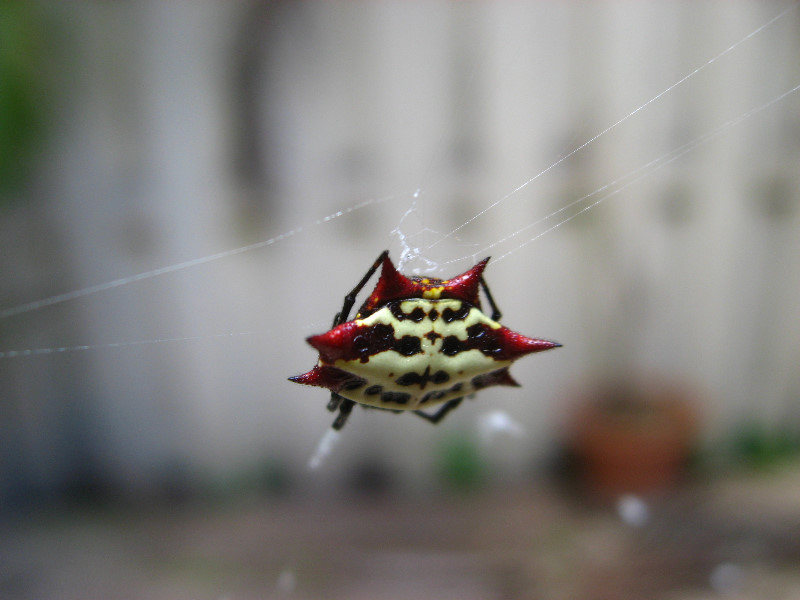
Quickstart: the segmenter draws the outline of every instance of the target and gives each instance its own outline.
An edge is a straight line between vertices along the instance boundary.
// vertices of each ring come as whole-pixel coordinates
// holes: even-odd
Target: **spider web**
[[[366,199],[335,211],[258,242],[187,260],[75,290],[0,309],[0,319],[5,319],[149,279],[170,274],[276,245],[368,208],[389,202],[408,201],[408,207],[400,218],[398,224],[387,233],[395,239],[401,251],[395,262],[401,269],[410,263],[420,261],[424,266],[410,269],[415,274],[439,270],[442,266],[477,257],[519,236],[527,238],[516,242],[516,247],[495,258],[494,262],[501,260],[611,198],[642,179],[652,176],[655,172],[755,116],[773,107],[800,90],[800,83],[702,133],[578,198],[564,200],[560,207],[485,245],[481,245],[478,241],[466,242],[457,235],[471,224],[483,218],[553,170],[675,90],[786,17],[797,8],[797,2],[791,5],[705,61],[612,123],[562,155],[556,160],[500,197],[492,201],[446,233],[426,226],[419,208],[424,202],[423,188],[419,187],[413,191]],[[468,246],[472,251],[441,263],[428,257],[429,251],[446,242],[454,242],[455,247]],[[25,355],[25,351],[7,352],[0,357],[17,357]],[[544,230],[530,237],[530,230],[546,223]],[[42,349],[42,351],[63,352],[72,348]],[[432,157],[426,170],[430,172],[436,165]],[[76,350],[97,349],[93,347],[79,346]],[[425,237],[436,240],[425,244]],[[152,343],[180,340],[156,340]]]
[[[404,268],[407,262],[422,261],[427,269],[434,270],[469,258],[472,262],[513,240],[512,248],[493,258],[493,264],[500,261],[593,209],[602,203],[705,145],[727,134],[734,128],[779,104],[800,91],[800,83],[790,87],[698,134],[627,172],[604,183],[588,193],[574,199],[566,199],[550,212],[529,222],[507,234],[497,236],[484,246],[474,241],[475,252],[439,262],[427,258],[427,253],[445,242],[461,242],[457,234],[472,224],[486,217],[539,180],[547,175],[621,126],[677,90],[686,83],[701,75],[754,38],[765,33],[796,10],[798,3],[793,3],[765,22],[701,63],[642,103],[636,106],[613,123],[594,133],[550,164],[481,209],[446,233],[421,226],[412,234],[407,234],[402,226],[416,214],[420,189],[416,191],[410,207],[401,220],[400,225],[391,232],[397,239],[401,249],[399,264]],[[432,243],[419,245],[415,240],[426,235],[436,238]]]
[[[385,228],[385,239],[400,251],[394,256],[400,269],[413,274],[431,273],[443,276],[488,254],[493,254],[492,266],[517,254],[516,267],[523,263],[522,252],[535,242],[589,213],[644,180],[656,177],[660,171],[776,109],[780,104],[797,95],[800,83],[790,84],[779,90],[765,88],[766,97],[756,98],[743,110],[724,116],[704,129],[672,143],[671,147],[650,157],[635,157],[618,176],[604,170],[601,181],[587,193],[574,193],[560,199],[540,216],[517,219],[518,212],[504,212],[508,207],[535,204],[540,209],[546,203],[531,199],[537,185],[564,175],[559,170],[569,165],[635,120],[648,120],[648,112],[717,68],[745,59],[739,54],[755,39],[768,35],[777,26],[791,26],[790,13],[798,7],[793,3],[767,19],[745,28],[746,32],[707,53],[707,57],[666,82],[662,81],[639,101],[627,107],[609,123],[595,128],[586,126],[578,135],[579,142],[564,147],[558,159],[531,171],[520,181],[504,180],[505,191],[491,195],[454,226],[443,219],[436,220],[428,215],[437,190],[433,174],[438,170],[441,153],[437,148],[420,150],[430,156],[415,189],[397,194],[374,196],[307,220],[289,229],[258,242],[198,257],[71,291],[0,309],[0,321],[160,277],[166,277],[257,251],[268,251],[291,242],[303,244],[318,231],[390,204],[401,207],[393,225]],[[112,341],[108,343],[7,350],[0,351],[1,359],[20,358],[83,351],[99,351],[146,345],[171,345],[229,336],[252,335],[252,331],[229,331],[207,335]],[[318,468],[334,445],[328,435],[310,461],[311,468]],[[510,432],[520,432],[519,425],[501,416],[487,419],[482,431],[499,422]],[[490,228],[476,233],[476,226],[487,220],[502,224],[502,229]]]

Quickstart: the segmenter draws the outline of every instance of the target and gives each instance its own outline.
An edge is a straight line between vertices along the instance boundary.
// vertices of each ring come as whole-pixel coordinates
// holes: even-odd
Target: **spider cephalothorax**
[[[408,410],[436,424],[461,402],[465,396],[492,385],[518,385],[507,371],[512,362],[523,355],[561,346],[552,341],[527,337],[509,330],[498,322],[501,317],[482,276],[489,258],[485,259],[461,275],[449,280],[405,276],[398,272],[385,250],[354,289],[346,296],[342,310],[334,319],[333,328],[326,333],[309,337],[307,342],[319,352],[319,363],[309,372],[289,378],[294,382],[327,388],[332,391],[328,409],[340,412],[333,424],[334,429],[342,429],[355,403],[399,412]],[[382,270],[377,284],[352,321],[346,321],[357,295],[380,265]],[[492,309],[491,318],[482,312],[479,293],[481,287]],[[421,410],[438,405],[438,411],[431,415]]]

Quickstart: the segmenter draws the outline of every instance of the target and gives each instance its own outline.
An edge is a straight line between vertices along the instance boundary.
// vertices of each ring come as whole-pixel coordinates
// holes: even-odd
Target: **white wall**
[[[710,438],[747,416],[777,423],[797,416],[800,313],[796,310],[800,277],[798,222],[798,92],[743,118],[800,82],[796,9],[745,40],[789,4],[345,3],[140,3],[87,5],[58,12],[71,37],[68,55],[54,58],[67,71],[60,121],[44,165],[39,195],[3,218],[6,227],[26,211],[53,229],[61,277],[42,269],[36,293],[8,293],[15,305],[263,241],[261,247],[3,320],[22,332],[3,347],[48,347],[189,337],[198,339],[1,360],[14,422],[26,423],[23,465],[47,478],[68,477],[80,456],[72,441],[80,437],[102,473],[113,473],[133,489],[182,463],[200,471],[239,467],[274,455],[308,478],[331,477],[360,459],[375,456],[398,467],[411,480],[427,477],[437,445],[448,431],[473,431],[485,410],[507,410],[530,435],[489,448],[487,455],[510,473],[523,472],[551,443],[571,388],[607,369],[662,373],[698,385]],[[411,417],[357,412],[321,475],[305,473],[305,464],[331,419],[323,391],[292,386],[285,377],[309,369],[316,357],[302,339],[327,328],[343,297],[383,248],[401,255],[397,227],[425,252],[404,266],[448,277],[489,253],[495,258],[486,275],[510,327],[531,335],[558,339],[565,348],[521,361],[513,370],[523,388],[486,392],[437,430]],[[244,147],[261,161],[256,178],[241,178],[235,160]],[[22,270],[35,245],[16,242],[7,269]],[[608,200],[533,241],[528,241],[609,192]],[[644,166],[685,146],[697,147],[658,169]],[[599,188],[600,193],[537,225],[537,220]],[[481,214],[448,239],[441,236]],[[42,406],[34,417],[18,407]],[[407,219],[414,190],[422,192]]]

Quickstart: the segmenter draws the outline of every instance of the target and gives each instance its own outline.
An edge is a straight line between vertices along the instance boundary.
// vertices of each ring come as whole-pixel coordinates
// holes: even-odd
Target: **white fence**
[[[95,345],[99,348],[0,359],[3,380],[5,480],[47,487],[81,472],[114,478],[134,490],[184,467],[194,473],[241,468],[271,458],[301,472],[330,421],[324,391],[293,386],[285,378],[309,369],[316,357],[303,339],[327,329],[345,294],[386,246],[398,260],[405,243],[421,252],[403,266],[446,278],[491,253],[487,277],[510,328],[559,340],[565,348],[519,362],[512,371],[524,387],[486,392],[435,429],[411,417],[357,411],[317,479],[367,459],[389,464],[410,482],[428,477],[436,448],[448,431],[473,432],[487,410],[505,410],[527,435],[498,441],[484,452],[501,473],[522,473],[551,446],[573,387],[611,370],[663,374],[699,388],[708,440],[744,419],[798,424],[800,338],[798,202],[800,174],[800,91],[782,96],[800,83],[800,10],[792,3],[349,3],[133,3],[61,7],[56,15],[68,41],[64,55],[53,57],[64,92],[57,100],[58,118],[32,193],[2,216],[3,309],[108,282],[110,288],[0,320],[2,350]],[[224,257],[216,253],[258,244]]]

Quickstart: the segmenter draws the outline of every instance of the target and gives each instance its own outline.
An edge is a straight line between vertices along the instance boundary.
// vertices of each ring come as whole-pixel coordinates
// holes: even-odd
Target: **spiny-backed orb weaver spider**
[[[332,328],[326,333],[309,337],[307,342],[319,352],[319,363],[309,372],[289,378],[293,382],[331,389],[328,411],[340,411],[332,425],[337,431],[343,427],[355,403],[396,412],[409,411],[435,424],[460,404],[465,396],[492,385],[519,386],[507,370],[513,361],[527,354],[559,347],[558,343],[542,339],[529,338],[500,325],[501,314],[482,276],[489,259],[484,259],[469,270],[449,280],[405,276],[397,271],[385,250],[377,259],[362,279],[345,298],[342,309],[334,318]],[[377,284],[352,321],[347,320],[357,296],[380,265],[382,270]],[[491,318],[482,312],[478,288],[482,288],[492,310]],[[429,414],[421,410],[441,404],[437,412]]]

